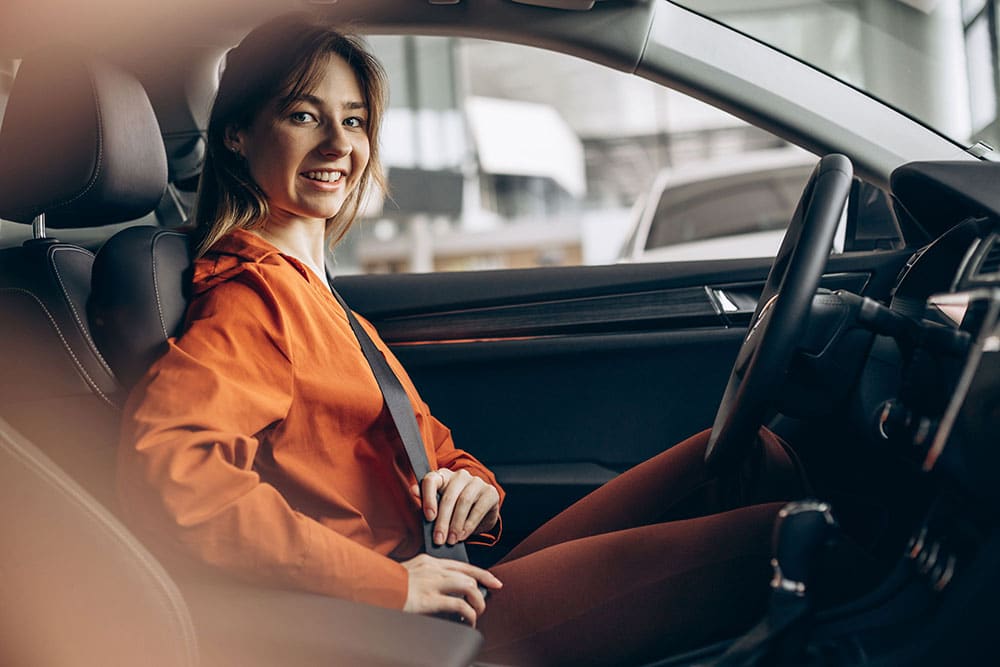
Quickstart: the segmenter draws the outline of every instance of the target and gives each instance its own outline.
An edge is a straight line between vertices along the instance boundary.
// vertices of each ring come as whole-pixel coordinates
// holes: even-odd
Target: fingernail
[[[434,542],[439,545],[444,543],[445,537],[444,532],[434,532]]]
[[[453,545],[457,542],[458,538],[457,534],[455,532],[451,532],[450,534],[449,532],[448,540],[449,544]]]
[[[427,512],[428,519],[431,520],[435,519],[436,515],[436,511],[432,509],[428,509]]]

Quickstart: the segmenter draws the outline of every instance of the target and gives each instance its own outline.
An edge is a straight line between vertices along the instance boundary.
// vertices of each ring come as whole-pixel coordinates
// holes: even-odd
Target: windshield
[[[800,59],[877,97],[961,144],[971,145],[980,140],[994,147],[1000,146],[1000,123],[998,119],[998,0],[745,0],[681,0],[675,3],[714,19]]]

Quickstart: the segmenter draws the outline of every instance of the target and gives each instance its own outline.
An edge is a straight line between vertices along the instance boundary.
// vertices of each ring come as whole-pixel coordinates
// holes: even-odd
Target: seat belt
[[[332,293],[345,312],[351,328],[374,375],[419,484],[426,474],[430,472],[430,466],[411,402],[395,373],[389,366],[383,353],[376,346],[340,295],[333,287],[328,278]],[[468,563],[469,559],[464,543],[436,545],[432,536],[434,523],[426,519],[422,512],[424,552],[431,556],[450,559]]]

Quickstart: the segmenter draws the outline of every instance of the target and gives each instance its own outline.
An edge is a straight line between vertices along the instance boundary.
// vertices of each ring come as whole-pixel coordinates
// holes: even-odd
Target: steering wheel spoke
[[[807,183],[766,281],[761,300],[735,362],[714,422],[705,457],[709,465],[718,468],[738,465],[749,451],[775,391],[785,376],[798,342],[806,328],[813,296],[817,290],[850,189],[853,171],[850,161],[843,155],[831,154],[820,160]]]

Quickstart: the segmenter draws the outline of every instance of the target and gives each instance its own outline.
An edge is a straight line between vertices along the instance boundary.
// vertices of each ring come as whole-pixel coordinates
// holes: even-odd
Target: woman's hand
[[[407,612],[425,614],[445,613],[458,615],[471,626],[475,628],[477,618],[485,611],[486,605],[484,595],[479,589],[479,585],[495,590],[502,587],[502,583],[492,574],[486,570],[456,560],[436,558],[423,553],[401,564],[409,571],[408,591],[403,610]]]
[[[466,539],[471,535],[490,530],[497,522],[499,515],[499,493],[496,488],[465,470],[454,471],[444,468],[426,474],[419,487],[415,485],[410,489],[422,502],[424,514],[428,521],[435,521],[433,540],[436,545],[448,544],[453,545]]]

